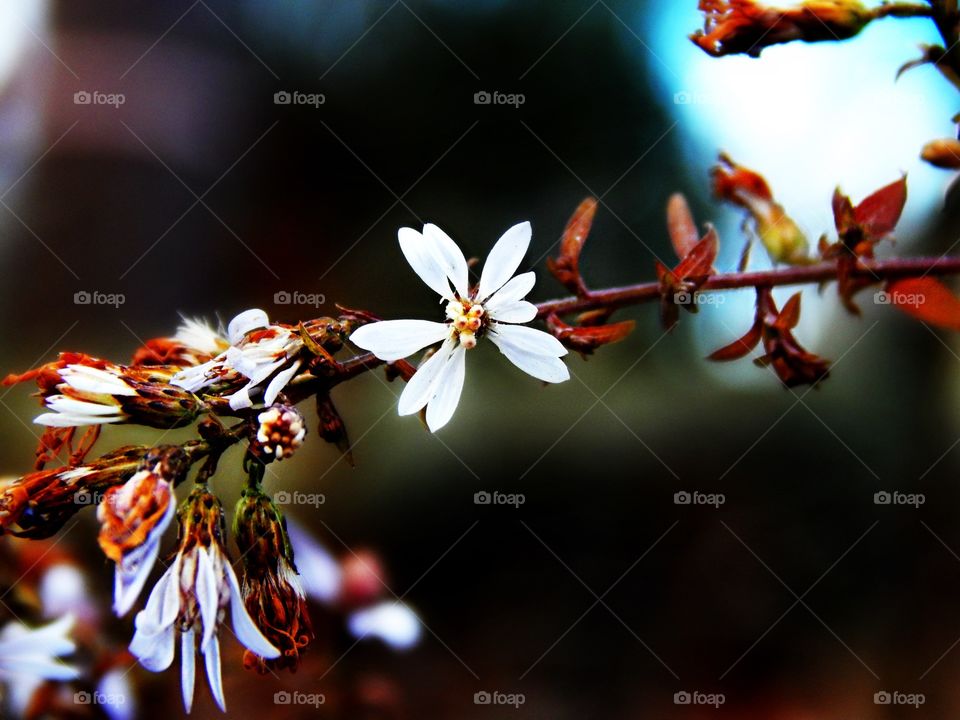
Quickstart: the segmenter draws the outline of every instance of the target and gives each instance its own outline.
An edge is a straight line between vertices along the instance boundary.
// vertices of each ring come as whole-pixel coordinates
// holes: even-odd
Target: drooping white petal
[[[423,234],[424,238],[430,241],[430,248],[434,257],[441,266],[461,298],[467,298],[469,285],[469,274],[467,262],[460,248],[444,231],[434,224],[425,224]]]
[[[357,638],[376,637],[398,650],[410,648],[419,641],[421,633],[421,623],[410,608],[399,602],[387,601],[374,606],[357,611],[349,617],[348,626],[351,633]]]
[[[364,325],[353,331],[349,338],[354,344],[375,354],[379,359],[390,362],[404,358],[447,337],[449,330],[447,324],[422,320],[389,320]]]
[[[115,566],[114,610],[119,617],[125,615],[136,601],[155,563],[159,550],[159,546],[162,535],[171,522],[176,512],[175,503],[172,498],[164,515],[150,532],[147,538],[141,546],[123,556]]]
[[[229,583],[230,593],[231,620],[234,633],[243,645],[255,654],[266,659],[273,659],[280,656],[280,651],[267,640],[253,621],[247,612],[237,578],[232,567],[228,562],[224,564],[224,573]]]
[[[226,706],[222,682],[220,650],[218,640],[215,636],[203,652],[208,683],[212,694],[217,704],[223,712],[226,712]]]
[[[17,622],[11,622],[4,626],[0,641],[0,661],[15,665],[19,658],[35,655],[57,656],[72,653],[75,649],[75,645],[68,635],[76,620],[71,613],[53,622],[38,628],[31,629]]]
[[[496,325],[489,334],[491,340],[498,346],[500,350],[514,365],[530,375],[546,382],[555,383],[569,379],[569,371],[559,357],[566,354],[566,349],[553,337],[546,333],[522,326],[506,325]]]
[[[181,634],[181,682],[184,707],[187,714],[191,712],[194,694],[196,655],[194,630],[191,628]]]
[[[522,261],[528,249],[532,232],[530,222],[524,222],[513,226],[507,230],[490,251],[484,264],[478,289],[477,300],[481,302],[498,290],[511,278]]]
[[[128,648],[131,653],[136,656],[143,667],[152,672],[160,672],[167,669],[172,663],[175,655],[174,640],[175,642],[175,630],[172,624],[151,633],[138,626],[133,638]]]
[[[296,374],[299,370],[301,362],[297,361],[288,368],[278,373],[270,382],[267,386],[264,392],[264,404],[269,405],[273,404],[277,396]]]
[[[46,398],[46,406],[55,412],[42,414],[34,419],[34,423],[53,427],[74,426],[117,422],[125,419],[126,415],[118,405],[89,402],[62,395],[54,395]]]
[[[536,306],[524,300],[515,301],[501,304],[496,310],[490,312],[490,318],[496,322],[515,323],[526,323],[531,321],[536,317],[538,310]]]
[[[432,398],[436,390],[436,382],[451,356],[456,345],[456,341],[449,337],[436,353],[420,366],[405,387],[399,399],[398,406],[398,414],[402,416],[419,412]]]
[[[495,314],[498,309],[513,302],[524,299],[534,286],[536,279],[535,273],[531,271],[516,276],[512,278],[483,303],[484,307],[488,313]]]
[[[430,240],[425,239],[423,235],[412,228],[403,227],[398,232],[398,238],[401,249],[411,267],[426,285],[442,297],[452,301],[453,295],[447,275],[442,266],[436,259],[429,246]]]
[[[466,349],[461,345],[454,350],[450,358],[445,364],[436,382],[436,389],[434,395],[427,404],[426,418],[427,424],[431,432],[436,432],[449,422],[457,407],[463,387],[465,375],[465,361]]]
[[[200,645],[202,652],[214,636],[217,626],[217,617],[219,609],[219,593],[217,579],[213,564],[206,549],[199,548],[195,550],[196,558],[196,569],[195,592],[203,624],[203,632]]]
[[[232,319],[228,325],[227,332],[229,341],[233,345],[238,344],[243,338],[246,333],[252,330],[267,327],[270,323],[267,315],[262,309],[249,309],[239,314]]]

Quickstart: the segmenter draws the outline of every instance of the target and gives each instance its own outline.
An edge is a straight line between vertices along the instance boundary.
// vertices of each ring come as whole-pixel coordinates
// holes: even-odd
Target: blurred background
[[[856,199],[908,172],[911,197],[892,253],[938,255],[953,250],[958,218],[943,203],[950,174],[921,165],[916,156],[926,140],[953,134],[954,91],[932,68],[893,76],[935,34],[927,21],[883,21],[847,43],[769,48],[760,59],[709,59],[685,38],[702,23],[694,2],[445,0],[70,2],[27,0],[0,7],[0,266],[3,272],[0,359],[5,372],[33,367],[67,348],[124,362],[143,339],[173,333],[181,315],[224,319],[257,305],[285,322],[335,313],[334,302],[391,317],[431,317],[436,299],[407,266],[396,242],[397,227],[434,222],[481,259],[506,227],[530,219],[535,234],[525,267],[539,272],[536,301],[566,294],[543,270],[569,215],[586,195],[600,196],[601,206],[581,264],[594,287],[650,280],[656,258],[673,263],[662,212],[670,192],[686,192],[699,222],[714,221],[722,232],[721,270],[732,270],[743,246],[740,216],[710,200],[706,174],[721,148],[763,173],[812,240],[832,229],[829,200],[837,184]],[[584,361],[570,356],[571,382],[545,389],[485,348],[470,356],[465,393],[453,422],[435,437],[394,410],[400,387],[374,372],[337,389],[334,397],[354,442],[355,468],[316,438],[278,469],[273,489],[324,494],[324,504],[292,507],[289,512],[338,558],[373,551],[386,569],[385,581],[424,621],[420,645],[401,653],[373,640],[356,644],[331,611],[316,609],[317,640],[297,674],[260,678],[241,670],[237,643],[224,639],[226,696],[233,716],[389,718],[894,718],[915,709],[875,703],[875,692],[923,693],[925,713],[942,718],[960,711],[960,551],[958,463],[960,344],[863,296],[863,318],[845,315],[831,290],[808,287],[798,338],[836,364],[821,389],[791,391],[749,362],[709,366],[702,357],[744,332],[751,321],[752,292],[729,294],[664,337],[652,305],[622,312],[639,323],[631,338]],[[32,466],[37,402],[20,386],[0,395],[2,472],[18,475]],[[58,545],[84,559],[92,594],[107,607],[112,571],[97,548],[94,512],[89,510]],[[141,718],[182,714],[178,669],[157,675],[132,670]],[[239,454],[223,461],[214,486],[231,507],[240,484]],[[923,493],[920,507],[875,505],[879,491]],[[324,705],[276,705],[275,692],[323,693]],[[523,494],[520,507],[474,504],[481,491]],[[107,428],[98,449],[152,436],[125,428]],[[675,504],[681,491],[723,494],[720,506]],[[519,707],[476,704],[477,692],[523,695]],[[324,296],[320,307],[274,303],[283,291]],[[122,294],[123,304],[76,304],[75,292]],[[721,706],[676,704],[682,693],[723,694]],[[206,687],[197,687],[194,716],[218,715]],[[131,617],[103,629],[120,644],[132,635]]]

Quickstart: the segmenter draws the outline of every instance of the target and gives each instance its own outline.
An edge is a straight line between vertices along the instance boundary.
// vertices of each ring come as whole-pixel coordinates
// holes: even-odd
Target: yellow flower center
[[[446,306],[446,315],[451,321],[450,329],[451,337],[456,340],[466,349],[471,349],[476,346],[477,336],[485,324],[484,309],[479,303],[473,303],[468,300],[453,300]]]

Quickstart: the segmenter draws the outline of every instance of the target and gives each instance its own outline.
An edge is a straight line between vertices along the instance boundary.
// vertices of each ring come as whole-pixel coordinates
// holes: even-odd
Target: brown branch
[[[761,271],[728,273],[711,276],[700,287],[700,291],[718,291],[763,286],[777,286],[822,283],[837,279],[838,270],[836,262],[824,262],[813,265]],[[650,282],[633,285],[592,291],[585,297],[570,297],[537,303],[538,317],[544,318],[552,314],[561,315],[603,308],[616,308],[659,300],[661,291],[659,282]],[[960,273],[960,256],[935,258],[931,257],[864,261],[850,274],[879,282],[906,277],[956,274]]]

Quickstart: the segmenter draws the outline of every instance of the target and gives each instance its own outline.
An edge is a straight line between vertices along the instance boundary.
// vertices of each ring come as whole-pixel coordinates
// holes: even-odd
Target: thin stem
[[[760,271],[728,273],[712,276],[701,286],[700,291],[718,291],[761,286],[776,286],[821,283],[837,279],[838,268],[835,262],[824,262],[812,265]],[[551,314],[561,315],[603,308],[616,308],[659,300],[661,291],[659,282],[648,282],[639,284],[594,291],[583,297],[570,297],[537,303],[538,317],[543,318]],[[859,267],[851,273],[855,276],[880,282],[899,278],[960,273],[960,256],[938,258],[924,257],[900,259],[861,261]]]

